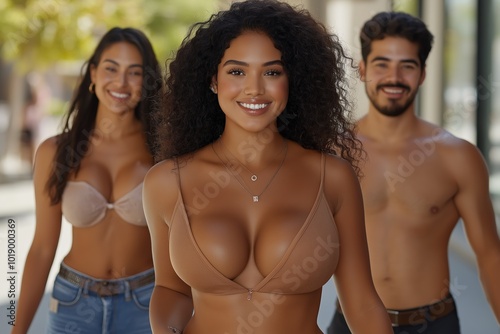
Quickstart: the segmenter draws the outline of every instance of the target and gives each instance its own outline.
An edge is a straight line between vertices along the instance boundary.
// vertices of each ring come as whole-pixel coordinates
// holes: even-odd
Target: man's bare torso
[[[365,206],[366,224],[373,277],[377,291],[387,308],[400,309],[410,308],[431,303],[445,297],[449,290],[449,276],[447,251],[450,235],[459,218],[459,213],[452,199],[459,189],[449,166],[453,163],[449,153],[454,140],[453,136],[426,122],[419,122],[414,132],[401,140],[382,140],[371,137],[361,121],[359,125],[359,137],[367,154],[367,159],[362,166],[363,174],[361,181]]]

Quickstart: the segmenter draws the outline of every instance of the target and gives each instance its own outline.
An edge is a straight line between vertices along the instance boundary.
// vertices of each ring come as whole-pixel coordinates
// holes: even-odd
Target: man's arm
[[[495,221],[495,216],[489,192],[489,177],[487,167],[481,154],[475,146],[460,139],[455,145],[450,163],[453,175],[455,175],[459,188],[454,200],[465,227],[468,239],[476,256],[481,281],[487,297],[498,322],[500,323],[500,284],[498,284],[500,275],[500,240]]]

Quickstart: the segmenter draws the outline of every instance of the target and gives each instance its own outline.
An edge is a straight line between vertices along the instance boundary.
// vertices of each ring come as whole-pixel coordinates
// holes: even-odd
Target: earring
[[[212,84],[210,86],[210,90],[215,94],[217,94],[217,90],[215,86]]]
[[[95,85],[92,81],[91,84],[89,86],[89,92],[92,94],[96,93],[95,92]]]

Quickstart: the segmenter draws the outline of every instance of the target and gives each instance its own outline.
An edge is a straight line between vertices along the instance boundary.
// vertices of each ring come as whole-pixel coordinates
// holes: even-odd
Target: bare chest
[[[364,177],[361,182],[365,204],[367,214],[389,212],[409,215],[416,217],[424,218],[438,214],[453,204],[453,197],[457,190],[457,186],[446,167],[445,157],[441,156],[437,148],[420,144],[413,143],[394,148],[384,148],[366,144],[365,148],[368,154],[368,159],[363,167]]]

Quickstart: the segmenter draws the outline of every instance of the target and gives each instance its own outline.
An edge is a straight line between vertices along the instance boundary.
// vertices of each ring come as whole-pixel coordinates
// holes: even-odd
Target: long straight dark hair
[[[56,204],[60,201],[69,176],[73,173],[77,173],[82,159],[88,151],[91,136],[94,129],[98,106],[99,102],[95,94],[90,92],[89,87],[91,83],[90,72],[91,65],[97,66],[104,51],[113,44],[120,42],[126,42],[135,46],[142,55],[144,68],[143,77],[142,96],[134,111],[135,117],[142,122],[146,136],[148,148],[152,152],[152,139],[150,114],[157,105],[156,101],[162,87],[162,75],[160,67],[152,46],[149,40],[143,32],[134,28],[125,28],[113,27],[101,39],[89,60],[83,65],[82,70],[81,80],[76,90],[69,109],[63,119],[63,130],[57,137],[57,147],[53,169],[46,185],[52,204]]]

